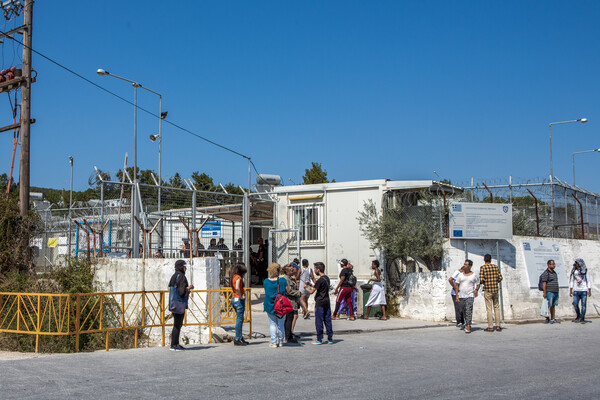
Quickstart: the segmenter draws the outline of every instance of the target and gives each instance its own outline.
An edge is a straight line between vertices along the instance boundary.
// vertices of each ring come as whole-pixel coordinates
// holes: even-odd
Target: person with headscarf
[[[187,267],[186,261],[182,260],[177,260],[175,263],[175,272],[172,276],[169,282],[169,287],[174,292],[173,295],[177,294],[179,296],[170,296],[169,306],[174,320],[174,323],[171,335],[171,351],[181,351],[186,349],[179,344],[180,331],[183,323],[185,312],[185,308],[187,308],[187,301],[190,291],[194,289],[194,285],[189,285],[185,274]],[[186,305],[181,309],[175,306],[175,302],[182,302]]]
[[[579,258],[574,261],[569,280],[570,296],[573,297],[573,304],[576,314],[576,319],[571,322],[585,323],[586,305],[588,295],[591,296],[592,283],[587,273],[587,268],[583,259]],[[581,302],[581,310],[579,305]]]

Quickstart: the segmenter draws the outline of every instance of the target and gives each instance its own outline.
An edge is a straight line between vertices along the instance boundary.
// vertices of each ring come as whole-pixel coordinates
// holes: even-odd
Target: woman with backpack
[[[169,287],[170,291],[169,296],[169,310],[171,311],[174,321],[174,323],[171,335],[171,342],[170,351],[179,351],[186,350],[179,343],[180,332],[183,322],[190,291],[194,289],[194,285],[189,285],[185,275],[187,268],[186,260],[177,260],[175,263],[175,272],[172,276],[169,282]]]
[[[238,262],[233,269],[232,273],[231,284],[233,292],[232,304],[236,312],[235,338],[234,343],[235,346],[244,346],[249,343],[243,338],[242,330],[245,308],[245,303],[246,299],[243,278],[247,271],[244,263]]]
[[[284,278],[279,276],[281,269],[280,265],[276,263],[271,263],[267,269],[268,278],[264,280],[263,285],[265,293],[265,296],[263,304],[264,310],[267,314],[269,320],[270,338],[270,347],[274,348],[283,346],[285,316],[280,317],[275,312],[275,300],[278,294],[285,295],[286,292],[287,282]]]

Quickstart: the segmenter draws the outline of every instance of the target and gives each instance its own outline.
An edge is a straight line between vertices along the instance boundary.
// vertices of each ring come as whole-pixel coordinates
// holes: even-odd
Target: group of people
[[[576,318],[572,322],[585,324],[587,297],[591,296],[592,284],[591,280],[588,275],[587,267],[583,259],[577,258],[574,262],[569,277],[569,293],[573,300],[573,306],[576,314]],[[543,297],[548,304],[542,304],[544,310],[548,310],[548,315],[545,315],[547,324],[561,323],[556,319],[555,312],[555,308],[558,304],[559,296],[559,291],[558,276],[555,270],[556,264],[554,260],[547,260],[547,268],[541,275],[539,281],[539,288],[543,293]]]
[[[356,320],[349,297],[349,293],[356,288],[356,279],[352,279],[353,274],[351,266],[346,259],[341,261],[342,269],[339,275],[340,280],[334,292],[337,296],[334,310],[332,315],[329,293],[331,284],[329,277],[325,273],[325,265],[321,262],[316,262],[311,270],[308,260],[303,259],[301,263],[297,259],[292,262],[281,267],[278,263],[271,263],[267,268],[267,277],[263,282],[265,294],[263,308],[269,320],[270,342],[271,347],[282,347],[284,343],[298,343],[298,337],[294,333],[295,326],[301,312],[304,319],[310,319],[310,312],[308,306],[308,300],[311,295],[315,295],[315,303],[314,314],[317,340],[313,343],[320,345],[324,342],[324,334],[327,334],[327,343],[332,343],[333,339],[332,320],[339,318],[339,311],[344,301],[349,309],[350,320]],[[234,345],[242,346],[247,344],[242,335],[242,327],[244,308],[244,301],[243,278],[247,270],[242,263],[238,263],[232,273],[232,289],[234,293],[233,303],[237,314]],[[372,306],[381,306],[383,314],[385,320],[385,293],[381,280],[381,274],[378,260],[372,261],[373,276],[367,283],[372,285],[371,296],[367,304],[368,310],[366,319]],[[276,303],[279,294],[290,300],[291,308],[284,316],[276,312]]]
[[[499,298],[499,285],[503,278],[498,266],[491,263],[491,254],[484,254],[484,266],[481,266],[478,274],[473,271],[473,262],[467,258],[461,268],[454,272],[449,281],[452,288],[451,293],[455,310],[456,326],[463,329],[465,333],[471,333],[471,329],[474,299],[478,296],[480,287],[483,286],[487,317],[487,325],[486,332],[502,331]],[[588,276],[584,259],[579,258],[574,262],[569,279],[570,295],[573,299],[573,305],[576,313],[576,317],[573,322],[585,323],[585,318],[587,297],[591,295],[591,282]],[[542,308],[547,309],[546,323],[560,323],[555,317],[555,308],[558,304],[559,292],[558,276],[554,270],[556,265],[554,260],[547,260],[547,268],[539,277],[539,290],[543,292],[543,299]]]

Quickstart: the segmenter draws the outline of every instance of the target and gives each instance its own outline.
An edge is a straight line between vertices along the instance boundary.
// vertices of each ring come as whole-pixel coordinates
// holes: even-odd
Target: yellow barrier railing
[[[165,345],[165,328],[173,325],[168,308],[169,291],[147,291],[141,292],[89,293],[68,294],[0,293],[0,332],[36,335],[36,352],[38,352],[40,335],[75,335],[75,351],[79,351],[80,334],[99,333],[106,333],[106,350],[109,351],[109,334],[114,331],[135,330],[134,347],[138,347],[139,329],[148,329],[147,335],[149,338],[153,329],[161,329],[162,346]],[[218,326],[235,324],[236,314],[232,304],[233,293],[230,287],[217,290],[195,290],[191,292],[183,326],[207,326],[209,330],[209,342],[212,342],[213,327]],[[246,288],[246,302],[244,322],[249,324],[250,336],[252,333],[251,296],[250,288]]]

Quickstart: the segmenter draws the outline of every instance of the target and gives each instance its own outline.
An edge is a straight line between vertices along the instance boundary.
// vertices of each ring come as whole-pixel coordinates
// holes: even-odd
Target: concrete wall
[[[167,290],[169,281],[174,272],[175,259],[116,259],[104,258],[99,260],[96,269],[95,276],[103,291],[110,292],[143,291],[144,285],[146,291]],[[220,268],[219,259],[212,257],[203,257],[201,258],[194,258],[186,273],[187,281],[198,290],[214,290],[220,288],[219,281]],[[183,326],[180,337],[184,343],[208,343],[208,328],[195,326],[187,327]],[[207,314],[207,294],[193,294],[196,304],[189,302],[189,309],[194,315]],[[160,329],[153,329],[151,333],[151,339],[156,340],[160,339]],[[220,306],[213,301],[213,310],[219,310]],[[167,344],[170,339],[170,328],[167,328]]]
[[[400,313],[402,317],[426,320],[441,321],[454,319],[454,310],[450,294],[450,287],[447,280],[452,273],[462,265],[465,259],[464,240],[447,240],[444,246],[443,271],[409,274],[406,283],[406,295],[399,300]],[[541,292],[536,288],[530,288],[528,273],[525,264],[521,242],[522,238],[534,240],[537,238],[515,236],[512,240],[499,240],[499,250],[503,279],[503,299],[505,320],[517,320],[540,319]],[[587,316],[599,316],[600,301],[596,301],[594,292],[600,279],[600,242],[568,239],[553,239],[560,244],[563,263],[567,277],[575,258],[583,258],[588,266],[589,276],[593,284],[592,297],[588,298]],[[479,271],[479,267],[484,264],[483,257],[487,252],[493,256],[492,262],[496,264],[496,240],[469,240],[467,247],[469,259],[473,260],[475,273]],[[575,316],[568,288],[561,288],[559,303],[556,313],[557,318],[571,318]],[[486,321],[485,303],[482,295],[475,299],[473,317],[475,321]]]

